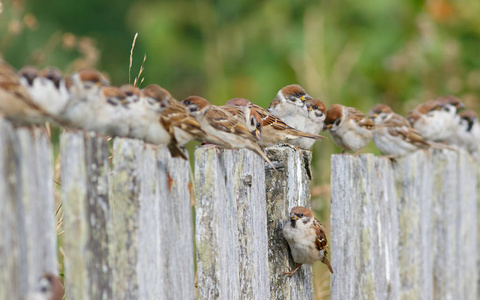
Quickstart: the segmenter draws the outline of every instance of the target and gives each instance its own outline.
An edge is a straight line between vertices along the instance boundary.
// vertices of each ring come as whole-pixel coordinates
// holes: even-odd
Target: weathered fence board
[[[271,299],[313,299],[312,270],[310,266],[304,265],[291,277],[286,277],[283,273],[288,271],[288,267],[293,269],[295,265],[289,251],[288,244],[283,236],[282,229],[284,224],[289,218],[289,213],[292,207],[297,206],[303,206],[310,207],[310,192],[308,184],[308,177],[311,159],[311,151],[304,151],[301,156],[297,150],[291,147],[282,147],[280,146],[267,148],[266,152],[269,157],[277,169],[277,172],[267,166],[265,178],[265,188],[267,204],[267,224],[269,241],[268,248],[268,252],[270,276],[270,287]]]
[[[398,266],[395,262],[398,254],[396,246],[397,240],[395,234],[398,224],[395,208],[395,198],[392,192],[393,180],[393,174],[388,170],[389,162],[384,159],[377,160],[371,155],[363,155],[359,157],[334,155],[332,159],[332,183],[332,207],[341,207],[341,209],[331,209],[331,219],[332,229],[331,236],[332,266],[335,272],[332,277],[331,295],[332,299],[398,299],[399,288],[398,281]]]
[[[127,139],[115,139],[113,149],[113,167],[111,200],[113,219],[114,244],[112,251],[114,255],[114,299],[190,299],[194,299],[193,231],[189,189],[190,183],[190,167],[188,162],[180,159],[173,159],[166,148],[157,148],[139,141]]]
[[[65,256],[65,262],[66,294],[68,299],[112,299],[111,270],[109,259],[109,236],[111,223],[108,193],[109,189],[109,150],[106,138],[97,136],[93,133],[73,132],[67,132],[62,135],[60,140],[62,195],[64,217],[63,221],[64,227],[63,245]]]
[[[397,209],[399,222],[397,232],[390,235],[398,234],[398,252],[399,256],[398,265],[400,276],[400,299],[431,299],[433,286],[433,255],[431,214],[432,216],[432,164],[429,153],[422,151],[418,151],[408,156],[396,159],[392,164],[395,178],[395,194],[396,200],[394,204]]]
[[[478,259],[477,238],[477,172],[472,158],[465,151],[457,152],[446,150],[418,151],[406,157],[398,158],[391,163],[385,158],[369,154],[356,157],[348,155],[333,155],[332,160],[332,198],[331,213],[332,235],[331,239],[332,265],[336,273],[332,276],[331,299],[477,299]],[[377,269],[386,271],[372,273],[372,263]]]
[[[35,287],[39,278],[46,272],[57,273],[56,238],[54,209],[52,153],[49,138],[46,131],[40,128],[19,128],[15,129],[6,121],[0,119],[0,205],[1,209],[0,218],[0,288],[0,299],[22,299],[26,296],[27,292]]]
[[[227,150],[198,148],[195,153],[196,228],[198,299],[269,299],[270,289],[268,282],[267,240],[264,160],[250,150]]]

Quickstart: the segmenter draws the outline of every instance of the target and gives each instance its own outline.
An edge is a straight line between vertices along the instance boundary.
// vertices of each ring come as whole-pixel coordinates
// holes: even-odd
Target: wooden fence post
[[[190,299],[194,298],[193,230],[189,190],[190,180],[189,163],[180,159],[173,159],[165,147],[156,148],[137,140],[125,139],[115,139],[113,150],[113,167],[111,200],[114,223],[114,244],[111,249],[114,254],[114,299],[121,299]]]
[[[287,243],[283,236],[282,229],[289,216],[290,209],[295,206],[303,206],[310,207],[310,192],[308,184],[308,177],[311,159],[311,151],[305,151],[300,155],[297,150],[291,147],[275,146],[277,147],[271,147],[266,150],[268,156],[276,167],[277,172],[267,166],[265,178],[265,188],[267,204],[267,223],[269,242],[268,252],[270,276],[270,289],[271,299],[313,299],[312,270],[310,266],[304,265],[291,277],[287,277],[282,273],[286,272],[288,267],[293,268],[295,265],[291,257],[290,251]]]
[[[57,259],[53,188],[53,169],[50,141],[45,129],[37,128],[20,128],[14,129],[6,120],[0,120],[0,264],[0,295],[0,299],[23,299],[29,291],[36,287],[39,279],[46,272],[57,274]]]
[[[478,171],[477,163],[473,157],[469,155],[466,151],[460,150],[459,160],[457,196],[460,201],[459,210],[457,211],[456,222],[457,237],[456,241],[458,250],[455,266],[457,266],[456,270],[456,274],[458,282],[458,299],[478,299],[478,278],[479,274],[478,257],[478,231],[474,229],[477,222],[477,187],[480,182],[480,178],[477,173]]]
[[[453,299],[476,299],[478,294],[477,287],[478,276],[477,213],[477,191],[478,177],[473,159],[465,151],[432,150],[427,152],[419,151],[402,158],[397,158],[391,165],[384,157],[374,158],[371,154],[358,157],[337,154],[332,157],[332,204],[331,208],[332,236],[332,266],[336,272],[332,278],[331,299],[362,299],[366,298],[391,299]],[[376,271],[372,273],[372,263]],[[385,248],[382,254],[383,243]]]
[[[331,253],[333,272],[331,283],[331,299],[399,299],[398,268],[396,258],[398,254],[396,234],[398,230],[398,221],[396,214],[395,198],[393,192],[393,174],[390,169],[390,162],[385,159],[375,159],[373,155],[368,154],[357,157],[349,155],[332,155],[332,173],[331,177],[332,191],[331,218]]]
[[[111,223],[109,201],[108,197],[109,185],[108,179],[109,173],[109,153],[107,140],[92,133],[74,132],[67,132],[62,134],[60,142],[61,162],[62,197],[64,214],[64,239],[66,291],[67,299],[112,299],[111,268],[109,260],[109,235]]]
[[[224,150],[212,148],[198,148],[195,152],[196,231],[198,290],[198,299],[269,299],[270,295],[267,248],[267,219],[265,195],[265,176],[263,159],[253,152],[248,150]]]
[[[393,164],[395,179],[395,193],[396,199],[395,204],[398,210],[398,244],[399,258],[398,265],[400,273],[401,298],[407,298],[428,299],[432,297],[433,281],[432,275],[433,267],[432,222],[432,186],[434,177],[432,171],[431,153],[423,151],[418,151],[405,157],[397,158]]]

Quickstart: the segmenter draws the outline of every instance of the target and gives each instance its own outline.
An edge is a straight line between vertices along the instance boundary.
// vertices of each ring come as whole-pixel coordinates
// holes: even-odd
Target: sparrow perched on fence
[[[302,131],[295,129],[288,125],[279,118],[271,113],[269,111],[258,105],[250,102],[246,103],[247,102],[234,101],[236,102],[230,102],[230,106],[233,104],[239,106],[249,106],[261,117],[262,123],[261,130],[262,134],[262,138],[258,145],[266,147],[278,144],[278,143],[290,141],[301,138],[306,138],[316,140],[325,139],[325,137],[319,135],[302,132]]]
[[[328,129],[336,145],[343,149],[343,153],[346,151],[352,151],[356,153],[366,146],[372,140],[374,123],[360,111],[354,108],[337,104],[333,104],[328,110],[325,122],[324,130]]]
[[[236,118],[241,122],[245,124],[248,129],[257,140],[257,142],[261,142],[262,120],[260,116],[251,106],[249,100],[242,98],[234,98],[227,101],[223,109],[227,110],[230,114]]]
[[[27,294],[26,300],[62,300],[64,295],[64,290],[59,278],[55,275],[48,273],[42,276],[38,282],[34,290]]]
[[[295,84],[283,87],[277,94],[274,100],[270,104],[267,110],[290,126],[300,131],[304,131],[304,127],[305,121],[308,116],[308,112],[305,104],[305,100],[312,99],[300,85]]]
[[[457,145],[464,148],[468,151],[472,153],[479,151],[480,143],[480,125],[476,113],[470,110],[466,110],[459,113],[460,120],[456,126],[455,134],[454,134],[448,139],[448,143],[453,145]]]
[[[186,160],[188,159],[178,144],[175,136],[173,128],[168,128],[169,125],[162,121],[162,113],[166,107],[168,107],[168,101],[171,96],[169,92],[155,84],[151,84],[142,90],[143,99],[148,112],[147,117],[149,121],[147,132],[145,137],[145,141],[156,145],[166,145],[171,153],[172,157],[180,157]]]
[[[128,115],[129,106],[126,100],[127,96],[120,88],[111,86],[106,86],[101,88],[96,110],[92,112],[95,116],[95,125],[94,130],[99,134],[105,134],[113,137],[117,136],[122,137],[128,136],[129,130],[129,125],[126,121],[127,113]]]
[[[196,96],[191,96],[182,101],[191,115],[195,117],[200,124],[203,130],[207,132],[208,134],[226,142],[226,143],[219,145],[229,148],[239,149],[246,148],[255,152],[261,156],[275,169],[275,168],[269,159],[257,143],[255,138],[244,124],[240,122],[228,112],[220,107],[213,105],[203,98]],[[207,139],[208,142],[213,142],[208,139]]]
[[[322,130],[324,126],[324,121],[326,117],[326,109],[324,103],[318,99],[313,98],[305,101],[308,114],[306,119],[302,130],[303,132],[318,135]],[[294,140],[288,141],[288,143],[299,147],[303,149],[311,149],[316,140],[312,139],[303,138]]]
[[[57,116],[64,109],[70,97],[70,95],[67,89],[66,83],[61,72],[57,68],[49,67],[40,72],[35,68],[27,65],[18,72],[20,83],[25,87],[33,102],[52,115]]]
[[[288,243],[293,259],[296,264],[296,268],[285,273],[284,274],[291,277],[300,267],[303,264],[311,265],[318,260],[327,265],[329,270],[333,275],[333,269],[327,257],[328,251],[328,244],[325,230],[318,220],[314,218],[312,211],[305,207],[298,206],[291,209],[290,216],[290,220],[286,222],[283,228],[283,234]]]
[[[97,100],[100,100],[102,87],[110,85],[109,83],[101,73],[96,70],[90,69],[85,69],[77,72],[67,79],[67,86],[69,87],[70,99],[60,115],[62,121],[66,126],[89,131],[95,130],[97,126],[97,122],[95,112],[100,104],[102,103]]]
[[[172,94],[165,90],[167,104],[161,113],[161,123],[167,131],[174,135],[178,145],[183,146],[191,140],[193,139],[201,142],[205,140],[208,135],[210,139],[220,142],[224,141],[218,140],[213,136],[209,136],[201,127],[195,117],[191,116],[186,107],[170,95]]]
[[[120,90],[126,94],[125,103],[128,108],[128,110],[126,114],[125,121],[128,125],[129,128],[128,137],[136,139],[144,140],[148,129],[149,124],[149,120],[148,116],[149,112],[146,107],[142,93],[138,88],[131,85],[120,85]]]
[[[430,141],[442,142],[448,139],[455,132],[455,126],[459,121],[458,110],[465,107],[460,101],[460,100],[452,96],[446,96],[435,100],[430,100],[417,106],[415,109],[408,113],[407,119],[416,130],[426,139]]]
[[[418,131],[411,127],[407,119],[393,112],[389,106],[384,104],[377,104],[370,110],[369,115],[375,124],[375,129],[373,133],[373,140],[376,146],[383,154],[390,155],[405,155],[422,148],[429,148],[430,144],[420,135]]]
[[[0,114],[2,114],[14,124],[18,126],[34,124],[41,124],[48,120],[49,114],[45,111],[32,100],[27,91],[21,84],[19,78],[11,66],[0,59]]]

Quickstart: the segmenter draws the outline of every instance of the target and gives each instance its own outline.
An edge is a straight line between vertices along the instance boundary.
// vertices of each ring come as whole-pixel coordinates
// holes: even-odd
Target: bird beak
[[[324,125],[323,131],[324,129],[324,131],[331,128],[332,126],[332,124],[327,124],[329,125]]]
[[[302,101],[305,101],[311,99],[313,98],[309,95],[307,94],[305,95],[300,98]]]
[[[259,142],[260,140],[261,142],[261,134],[260,130],[256,129],[255,132],[255,136]]]
[[[378,115],[379,114],[373,113],[368,116],[371,118],[376,118]]]
[[[458,111],[458,109],[463,109],[467,107],[462,103],[460,101],[456,106]]]
[[[313,109],[313,107],[311,106],[307,106],[308,111],[312,111]]]
[[[293,220],[297,220],[298,218],[298,216],[293,213],[290,213],[290,219]]]

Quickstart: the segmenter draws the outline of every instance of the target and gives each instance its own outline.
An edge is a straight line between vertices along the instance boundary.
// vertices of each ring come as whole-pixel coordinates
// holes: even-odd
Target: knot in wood
[[[248,175],[244,177],[243,181],[245,185],[250,186],[252,185],[252,176],[250,175]]]

